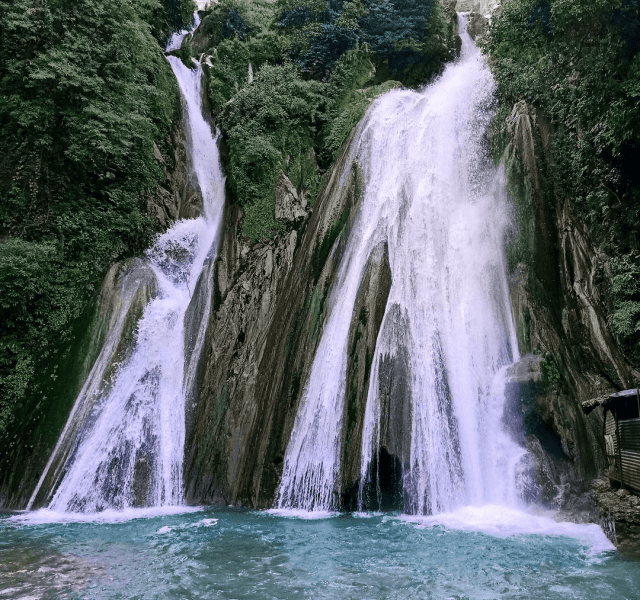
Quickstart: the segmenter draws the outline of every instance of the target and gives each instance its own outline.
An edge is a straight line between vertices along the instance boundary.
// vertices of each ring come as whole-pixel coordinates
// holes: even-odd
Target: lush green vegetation
[[[274,218],[274,188],[280,172],[284,170],[300,193],[306,193],[312,203],[322,184],[322,173],[336,158],[340,148],[375,97],[401,82],[410,85],[422,83],[440,70],[444,60],[451,56],[452,26],[435,0],[386,0],[380,3],[369,0],[279,0],[275,1],[224,0],[209,11],[190,43],[193,52],[209,54],[207,73],[210,108],[229,144],[229,164],[227,170],[232,198],[243,206],[245,213],[243,233],[254,239],[267,239],[283,228]],[[255,74],[254,82],[249,81],[249,64]]]
[[[0,129],[0,326],[0,439],[20,404],[24,411],[41,397],[57,376],[53,366],[71,341],[74,324],[95,296],[109,263],[144,251],[155,232],[155,225],[145,214],[143,195],[156,187],[164,176],[153,154],[154,140],[167,154],[169,129],[180,114],[177,85],[160,47],[171,31],[191,20],[192,1],[171,0],[0,0]]]
[[[485,48],[490,53],[504,115],[515,102],[523,99],[540,109],[551,121],[554,127],[552,146],[552,167],[549,171],[550,182],[556,198],[570,200],[595,237],[596,241],[611,258],[610,296],[612,329],[632,360],[640,364],[640,242],[637,235],[640,218],[640,170],[637,163],[640,145],[640,0],[513,0],[504,4],[502,15],[494,20],[485,38]]]
[[[317,0],[278,0],[278,16],[277,25],[290,35],[290,54],[299,60],[306,71],[321,77],[328,76],[334,64],[344,53],[358,44],[366,43],[373,52],[372,57],[378,71],[378,80],[397,79],[408,85],[416,85],[422,83],[440,69],[442,61],[449,57],[449,50],[441,41],[451,35],[451,24],[447,22],[438,2],[430,0],[329,0],[325,3]]]
[[[244,88],[235,95],[223,112],[223,127],[228,136],[230,160],[229,177],[232,188],[237,198],[248,199],[244,205],[252,209],[246,211],[244,233],[252,237],[271,234],[275,225],[273,197],[277,179],[282,168],[286,169],[294,185],[299,188],[315,174],[315,166],[310,150],[313,144],[314,127],[325,102],[322,93],[322,84],[315,81],[303,81],[294,65],[288,64],[281,67],[266,65],[259,71],[253,84]],[[272,230],[265,229],[271,224]],[[266,200],[261,202],[254,199]]]

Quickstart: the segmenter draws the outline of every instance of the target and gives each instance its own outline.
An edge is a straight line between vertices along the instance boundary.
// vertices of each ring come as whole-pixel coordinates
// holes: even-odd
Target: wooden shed
[[[604,419],[604,437],[607,457],[609,465],[608,474],[611,483],[628,488],[640,494],[640,389],[633,389],[623,391],[582,404],[586,414],[598,406],[602,407]]]

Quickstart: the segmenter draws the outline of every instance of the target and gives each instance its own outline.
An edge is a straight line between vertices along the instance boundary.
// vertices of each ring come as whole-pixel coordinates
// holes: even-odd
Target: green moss
[[[517,329],[518,346],[521,352],[526,353],[532,352],[531,335],[531,315],[528,307],[525,307],[522,312],[518,317],[516,325]]]
[[[311,317],[307,335],[308,343],[313,347],[317,342],[319,338],[324,318],[324,311],[329,284],[323,285],[316,285],[308,303],[308,311]]]
[[[343,210],[339,218],[331,224],[329,229],[321,241],[315,247],[311,263],[312,274],[314,281],[318,281],[330,252],[339,236],[344,232],[349,219],[351,208],[350,202]]]
[[[359,406],[358,397],[362,400],[366,401],[368,391],[369,373],[371,362],[368,348],[366,349],[364,378],[365,388],[358,395],[358,362],[359,358],[358,347],[359,342],[367,326],[367,315],[364,305],[359,312],[356,332],[354,337],[354,341],[349,353],[350,360],[349,360],[352,376],[348,386],[347,403],[347,441],[349,441],[356,423],[359,410]]]
[[[546,393],[555,392],[559,393],[561,391],[562,383],[562,375],[560,366],[562,362],[560,357],[549,354],[544,354],[541,366],[541,379]]]

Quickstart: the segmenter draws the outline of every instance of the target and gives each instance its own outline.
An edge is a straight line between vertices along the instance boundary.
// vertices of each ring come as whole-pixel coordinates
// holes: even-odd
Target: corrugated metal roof
[[[637,397],[639,390],[636,388],[625,390],[611,394],[601,396],[584,401],[581,404],[584,413],[588,414],[599,406],[607,407],[608,406],[613,405],[619,402],[632,399]]]

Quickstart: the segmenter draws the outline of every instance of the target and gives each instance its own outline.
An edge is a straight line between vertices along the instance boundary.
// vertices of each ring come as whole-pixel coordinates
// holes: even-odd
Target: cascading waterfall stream
[[[494,83],[480,53],[466,31],[466,16],[459,15],[462,48],[459,60],[448,66],[440,78],[421,92],[400,90],[389,92],[376,102],[360,125],[352,146],[352,155],[364,172],[365,188],[328,302],[328,315],[308,382],[304,390],[285,457],[276,506],[311,511],[329,511],[339,507],[341,454],[345,404],[348,336],[356,299],[369,257],[382,242],[388,247],[392,284],[372,363],[362,442],[360,505],[364,506],[366,484],[376,477],[373,467],[381,442],[381,364],[399,362],[407,375],[404,387],[410,395],[411,425],[410,455],[401,457],[406,512],[429,515],[467,504],[494,503],[518,504],[517,474],[526,453],[501,429],[505,367],[518,358],[517,342],[509,301],[504,240],[512,219],[502,174],[490,161],[482,141],[493,115]]]
[[[52,511],[95,512],[110,508],[120,509],[132,506],[161,506],[180,505],[183,501],[182,476],[185,433],[185,402],[194,382],[197,363],[203,345],[211,304],[211,272],[217,250],[224,203],[224,178],[220,165],[216,140],[202,112],[202,72],[200,64],[190,70],[176,57],[168,56],[169,61],[180,86],[192,182],[199,187],[204,202],[199,218],[179,221],[156,240],[134,274],[123,278],[119,292],[125,300],[113,319],[107,340],[78,398],[56,448],[29,503],[31,508],[52,465],[57,464],[58,475],[52,478],[54,492],[48,505]],[[123,320],[132,297],[145,277],[155,279],[156,293],[145,307],[126,357],[111,375],[107,369],[115,348],[120,342]],[[179,46],[183,36],[172,38],[169,49]],[[192,303],[199,308],[189,310]],[[198,288],[199,299],[193,295]]]

